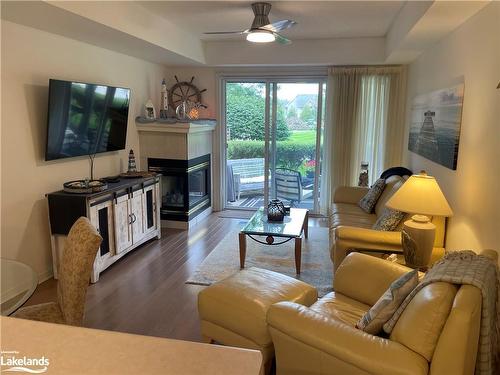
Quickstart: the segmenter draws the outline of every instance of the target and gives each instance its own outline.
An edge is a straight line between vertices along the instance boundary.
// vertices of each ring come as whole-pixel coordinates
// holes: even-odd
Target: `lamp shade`
[[[412,175],[393,195],[387,202],[386,206],[392,209],[408,213],[433,216],[452,216],[453,213],[437,182],[434,177],[422,173],[418,175]]]

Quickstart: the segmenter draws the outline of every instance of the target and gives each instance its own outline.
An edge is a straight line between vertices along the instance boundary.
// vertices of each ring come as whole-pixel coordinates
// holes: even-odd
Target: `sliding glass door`
[[[226,80],[222,81],[223,101],[223,127],[225,131],[225,186],[226,208],[239,209],[256,209],[267,204],[269,200],[276,198],[293,207],[307,208],[314,213],[319,211],[321,168],[321,148],[324,112],[325,83],[322,79],[308,80],[285,78],[256,80],[242,79]]]

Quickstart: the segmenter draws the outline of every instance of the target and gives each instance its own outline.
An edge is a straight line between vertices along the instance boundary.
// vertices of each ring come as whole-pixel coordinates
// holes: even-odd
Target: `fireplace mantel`
[[[145,123],[136,121],[136,125],[139,135],[141,159],[141,166],[145,168],[147,165],[147,157],[183,160],[187,160],[207,154],[212,154],[212,142],[213,132],[216,126],[216,120],[206,120],[202,121],[167,123],[158,121]]]
[[[205,132],[209,132],[214,130],[216,125],[216,120],[202,120],[190,122],[178,122],[174,123],[158,122],[142,122],[136,119],[136,124],[138,132],[154,132],[169,133],[188,134]]]

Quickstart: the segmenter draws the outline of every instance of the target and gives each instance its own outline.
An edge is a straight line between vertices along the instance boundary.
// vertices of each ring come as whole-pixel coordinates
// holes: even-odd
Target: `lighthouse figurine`
[[[163,78],[161,86],[162,86],[161,91],[160,115],[160,119],[167,119],[168,115],[168,102],[167,89],[166,82],[165,78]]]
[[[137,172],[135,156],[133,150],[131,149],[129,153],[128,160],[128,169],[127,173],[135,173]]]

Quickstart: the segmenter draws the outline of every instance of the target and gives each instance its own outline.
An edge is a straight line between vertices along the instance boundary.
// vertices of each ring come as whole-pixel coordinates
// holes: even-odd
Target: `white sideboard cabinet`
[[[88,194],[75,194],[62,191],[47,194],[49,212],[54,278],[58,279],[58,268],[64,249],[65,240],[72,225],[80,216],[88,217],[103,238],[100,248],[97,253],[90,282],[94,283],[98,281],[100,273],[127,253],[149,240],[161,237],[160,204],[160,176],[146,178],[124,179],[116,183],[110,183],[105,191]]]

